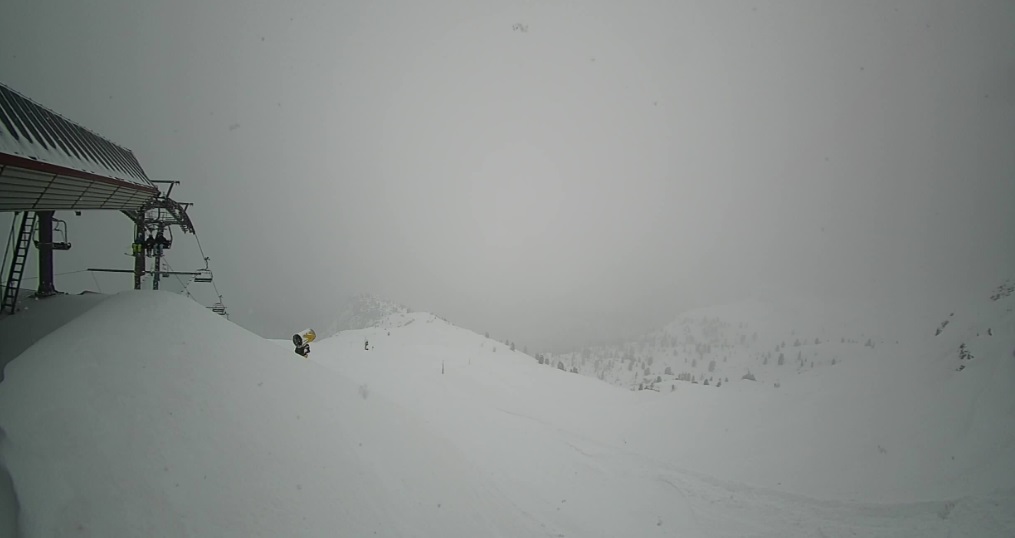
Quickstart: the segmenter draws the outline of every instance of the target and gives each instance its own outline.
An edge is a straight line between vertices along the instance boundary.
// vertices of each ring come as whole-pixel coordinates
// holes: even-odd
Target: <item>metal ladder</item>
[[[0,312],[14,313],[16,306],[22,278],[34,234],[36,222],[36,212],[26,211],[23,215],[12,261],[8,274],[6,285],[4,289]]]

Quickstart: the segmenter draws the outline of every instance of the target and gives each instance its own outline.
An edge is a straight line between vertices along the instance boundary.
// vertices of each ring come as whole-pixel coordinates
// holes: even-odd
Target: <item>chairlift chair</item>
[[[219,302],[214,304],[211,308],[211,309],[214,313],[223,314],[225,313],[226,309],[225,305],[223,303]]]
[[[195,275],[193,281],[201,283],[210,283],[213,279],[213,275],[209,267],[210,258],[205,257],[205,268],[197,270],[197,275]]]
[[[65,251],[71,249],[71,244],[68,240],[67,228],[68,228],[66,221],[59,219],[53,219],[55,224],[54,228],[54,232],[59,232],[62,237],[62,241],[54,241],[52,244],[52,249],[57,250]]]
[[[60,233],[62,241],[53,241],[49,243],[43,243],[37,240],[34,241],[36,247],[39,248],[47,245],[50,249],[64,251],[71,249],[71,244],[67,239],[67,223],[63,220],[53,218],[54,226],[53,230],[54,234]]]

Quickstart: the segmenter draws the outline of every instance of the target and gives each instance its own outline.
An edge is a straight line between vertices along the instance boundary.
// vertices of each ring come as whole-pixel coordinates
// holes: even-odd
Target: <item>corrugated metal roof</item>
[[[0,210],[59,209],[118,209],[137,207],[137,200],[147,200],[159,191],[148,178],[132,152],[72,122],[0,83]],[[95,193],[103,193],[98,200]]]

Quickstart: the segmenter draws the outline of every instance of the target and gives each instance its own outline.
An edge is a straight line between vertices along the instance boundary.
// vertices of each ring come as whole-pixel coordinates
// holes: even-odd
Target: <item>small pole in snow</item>
[[[445,371],[444,362],[442,359],[442,375],[444,375]]]

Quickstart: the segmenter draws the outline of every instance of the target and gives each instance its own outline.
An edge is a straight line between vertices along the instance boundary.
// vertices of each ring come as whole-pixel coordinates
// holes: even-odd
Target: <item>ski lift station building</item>
[[[0,270],[3,280],[3,312],[14,313],[26,260],[33,242],[38,251],[39,261],[38,297],[56,294],[53,282],[53,251],[69,248],[70,242],[53,240],[54,211],[116,210],[122,212],[135,222],[135,235],[153,231],[152,224],[145,215],[154,208],[171,217],[158,222],[159,230],[170,225],[180,226],[184,232],[193,232],[193,227],[186,213],[189,204],[180,204],[161,192],[155,181],[150,180],[131,150],[116,144],[33,101],[5,85],[0,84],[0,212],[20,212],[20,226],[12,229],[14,247],[9,264]],[[139,287],[138,265],[143,273],[145,261],[135,260],[135,287]]]

